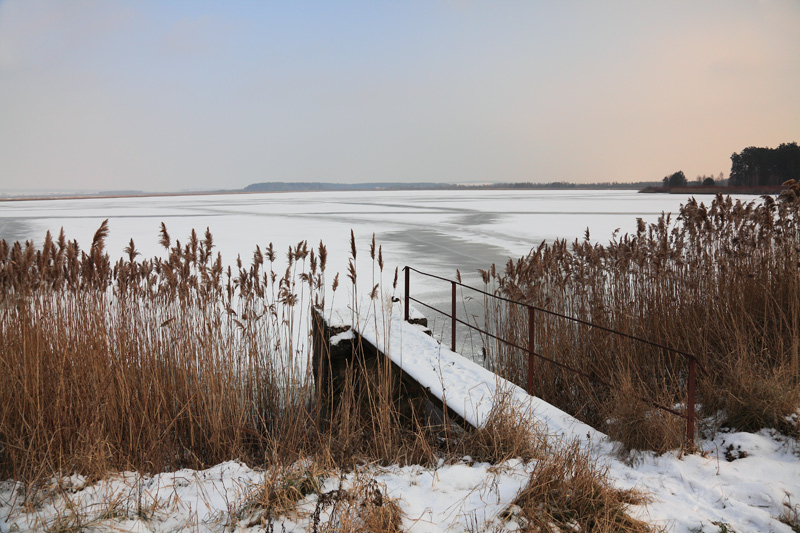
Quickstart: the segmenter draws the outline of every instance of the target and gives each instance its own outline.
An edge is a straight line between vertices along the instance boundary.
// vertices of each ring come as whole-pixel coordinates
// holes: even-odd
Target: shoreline
[[[225,194],[251,194],[250,192],[240,191],[215,191],[211,192],[172,192],[158,193],[159,192],[135,194],[127,193],[114,194],[116,193],[103,194],[65,195],[20,196],[0,197],[0,202],[15,202],[30,201],[53,200],[73,200],[106,199],[139,198],[162,197],[197,196],[205,196]]]
[[[755,186],[751,187],[747,186],[701,186],[669,187],[652,187],[643,189],[639,191],[640,193],[651,194],[669,194],[710,195],[725,194],[762,195],[775,195],[780,194],[786,187],[780,186]]]
[[[437,191],[449,190],[453,191],[472,190],[492,191],[523,190],[557,191],[574,190],[630,190],[646,194],[667,194],[698,195],[735,194],[752,195],[779,194],[784,188],[780,186],[743,187],[714,186],[662,187],[649,187],[640,190],[632,183],[631,188],[615,187],[606,188],[589,186],[559,187],[537,187],[481,186],[477,187],[451,186],[424,188],[414,187],[377,189],[368,187],[348,189],[348,192],[378,191],[389,192],[403,192],[428,190]],[[159,192],[78,194],[23,196],[0,197],[0,203],[49,200],[120,199],[127,198],[154,198],[192,196],[233,195],[296,193],[341,192],[336,189],[325,189],[319,190],[298,188],[294,190],[253,191],[241,190],[228,190],[193,192]]]

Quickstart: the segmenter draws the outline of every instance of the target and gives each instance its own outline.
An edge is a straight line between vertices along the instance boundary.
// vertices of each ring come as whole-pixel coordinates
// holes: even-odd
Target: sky
[[[168,191],[239,188],[262,181],[381,182],[589,182],[658,180],[680,169],[689,177],[730,172],[730,155],[749,146],[772,146],[800,140],[800,4],[797,0],[617,1],[446,1],[280,2],[0,0],[0,189],[75,189]]]

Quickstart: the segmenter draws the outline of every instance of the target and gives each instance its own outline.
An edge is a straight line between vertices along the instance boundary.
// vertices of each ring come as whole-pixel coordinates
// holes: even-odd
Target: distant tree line
[[[795,142],[782,144],[776,148],[747,147],[740,153],[733,153],[731,157],[732,164],[729,183],[732,186],[778,186],[788,180],[793,179],[800,181],[800,146]]]
[[[565,189],[598,190],[620,189],[624,190],[635,189],[657,186],[658,182],[647,181],[633,182],[607,182],[585,183],[575,183],[559,181],[560,182],[537,183],[529,182],[497,183],[478,185],[456,185],[455,188],[460,189],[537,189],[542,190]]]
[[[463,184],[420,182],[413,183],[391,182],[376,182],[351,184],[339,183],[311,182],[262,182],[249,185],[242,190],[246,192],[296,192],[319,191],[366,191],[389,190],[470,190],[529,189],[541,190],[560,189],[604,190],[613,189],[639,189],[658,186],[658,182],[643,181],[631,183],[619,182],[584,183],[554,182],[544,183],[522,182],[504,182],[481,184]]]
[[[382,190],[426,190],[452,188],[453,186],[449,184],[419,182],[415,183],[385,182],[359,183],[353,184],[318,182],[262,182],[249,185],[242,190],[246,192],[297,192],[320,191],[359,191]]]
[[[754,147],[747,147],[739,153],[733,153],[731,157],[732,165],[729,179],[727,181],[727,186],[750,188],[780,187],[783,183],[791,179],[800,182],[800,146],[795,142],[782,144],[776,148]],[[697,176],[695,182],[689,182],[682,170],[663,177],[661,190],[694,186],[712,187],[717,186],[725,186],[724,176],[721,172],[716,180],[713,175],[707,176]]]

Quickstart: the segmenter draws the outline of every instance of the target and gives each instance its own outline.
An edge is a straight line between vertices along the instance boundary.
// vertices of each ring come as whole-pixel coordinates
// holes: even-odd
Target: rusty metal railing
[[[694,448],[696,388],[696,380],[698,367],[705,374],[705,370],[694,355],[668,346],[580,319],[499,296],[462,283],[406,266],[404,268],[405,282],[404,318],[407,322],[409,318],[409,305],[411,301],[450,318],[451,322],[451,349],[456,352],[456,325],[460,324],[512,347],[528,353],[527,378],[527,392],[532,394],[534,371],[534,357],[612,389],[616,388],[611,383],[566,364],[547,357],[535,351],[534,338],[534,329],[536,313],[542,313],[651,346],[683,357],[687,365],[686,390],[686,405],[684,413],[658,403],[641,399],[657,408],[684,419],[686,423],[686,440],[690,447]],[[457,290],[459,286],[497,300],[525,307],[528,313],[528,346],[524,347],[484,330],[457,317]],[[410,296],[410,271],[427,277],[440,280],[451,284],[451,310],[449,314],[426,303]]]

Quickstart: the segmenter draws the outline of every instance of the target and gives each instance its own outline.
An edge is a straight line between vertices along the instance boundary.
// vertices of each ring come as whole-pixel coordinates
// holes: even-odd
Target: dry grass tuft
[[[482,427],[469,431],[460,442],[459,452],[463,455],[467,455],[476,461],[498,464],[510,459],[519,458],[527,462],[545,456],[548,451],[546,434],[535,427],[531,427],[530,417],[519,406],[514,404],[511,394],[500,392],[496,396],[492,410]]]
[[[338,403],[332,417],[327,421],[322,435],[325,440],[323,447],[338,466],[351,467],[364,463],[393,464],[432,464],[436,462],[441,447],[436,438],[437,428],[427,426],[414,410],[405,397],[398,373],[389,365],[387,360],[365,357],[363,346],[356,345],[353,364],[342,380],[343,384],[337,395]]]
[[[48,478],[78,473],[97,478],[112,470],[135,470],[146,474],[184,468],[199,469],[235,458],[252,465],[287,466],[304,457],[350,464],[359,461],[431,461],[430,436],[418,426],[401,424],[390,374],[380,373],[365,386],[359,376],[369,373],[358,365],[348,370],[349,398],[331,420],[322,416],[308,356],[311,345],[307,324],[313,308],[324,309],[324,277],[328,251],[321,242],[317,252],[302,241],[289,249],[285,267],[280,266],[273,246],[257,247],[248,266],[239,257],[236,268],[224,268],[208,228],[201,239],[194,230],[184,244],[172,238],[162,223],[160,236],[166,257],[142,258],[131,240],[123,257],[113,264],[103,246],[110,227],[105,221],[95,234],[89,253],[61,233],[56,241],[48,234],[41,250],[30,243],[0,244],[0,478],[24,481],[32,490]],[[375,261],[382,262],[382,252],[378,247]],[[375,301],[385,296],[374,288]]]
[[[373,532],[388,533],[399,533],[402,515],[398,504],[387,496],[385,488],[372,478],[364,478],[357,476],[348,489],[342,488],[342,483],[338,489],[320,494],[313,515],[313,530],[322,533],[369,533]],[[328,520],[322,521],[323,515]]]
[[[288,467],[281,465],[273,469],[262,487],[249,499],[247,504],[239,511],[240,515],[246,513],[252,515],[246,527],[271,525],[274,519],[289,515],[295,511],[297,504],[307,496],[318,493],[322,488],[325,479],[332,470],[323,468],[319,462],[302,460]]]
[[[623,444],[625,451],[634,450],[652,450],[659,453],[680,448],[683,443],[685,435],[682,419],[637,399],[643,397],[642,391],[638,389],[630,382],[624,382],[613,391],[606,404],[607,422],[605,428],[610,438]]]
[[[619,531],[642,532],[651,530],[644,524],[626,515],[628,505],[644,503],[644,497],[636,492],[617,490],[609,481],[606,470],[598,466],[588,451],[583,449],[580,442],[565,443],[548,437],[545,428],[531,428],[524,415],[506,396],[502,396],[482,428],[470,431],[460,442],[459,452],[475,460],[498,464],[517,457],[535,464],[528,486],[513,503],[519,508],[517,518],[525,531]]]
[[[605,471],[599,468],[577,442],[572,444],[552,448],[548,455],[537,461],[528,486],[515,502],[520,508],[525,531],[546,531],[645,532],[651,530],[647,525],[631,518],[626,513],[627,506],[643,502],[642,496],[634,492],[615,489],[610,485]]]
[[[761,363],[759,359],[745,354],[740,354],[733,357],[726,369],[726,387],[706,396],[711,398],[711,407],[721,410],[725,417],[725,424],[747,431],[756,431],[762,428],[776,428],[787,434],[797,433],[797,428],[788,422],[787,417],[796,411],[800,405],[800,382],[796,373],[788,366],[770,367]]]

